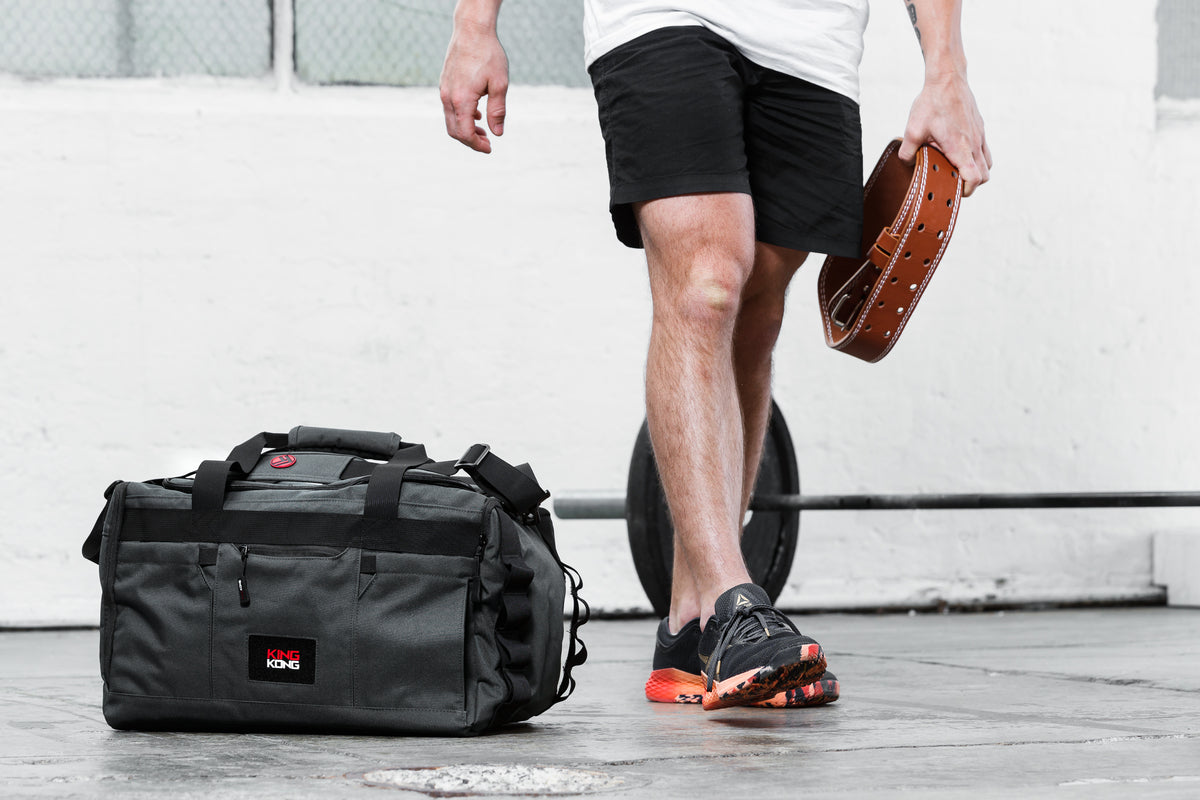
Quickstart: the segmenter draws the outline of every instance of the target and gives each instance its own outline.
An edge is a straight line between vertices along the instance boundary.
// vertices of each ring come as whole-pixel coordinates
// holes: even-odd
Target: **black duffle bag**
[[[577,630],[588,618],[578,573],[559,560],[544,491],[527,465],[513,466],[475,444],[457,461],[433,462],[422,447],[393,434],[300,426],[285,434],[262,433],[184,477],[111,484],[105,508],[83,548],[84,556],[98,563],[102,588],[100,658],[105,719],[118,729],[471,735],[538,715],[568,696],[575,686],[571,671],[587,658]],[[562,652],[567,582],[572,596],[567,653]]]

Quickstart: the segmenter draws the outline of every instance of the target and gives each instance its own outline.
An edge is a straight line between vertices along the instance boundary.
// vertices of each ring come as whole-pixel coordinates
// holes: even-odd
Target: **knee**
[[[673,291],[656,298],[655,313],[661,318],[667,318],[698,333],[708,332],[731,335],[741,310],[744,292],[752,267],[752,257],[725,249],[707,251],[693,258],[688,269]]]

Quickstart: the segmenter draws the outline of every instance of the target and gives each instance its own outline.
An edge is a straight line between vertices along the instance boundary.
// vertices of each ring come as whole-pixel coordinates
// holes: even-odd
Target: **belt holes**
[[[952,205],[952,201],[951,199],[947,199],[946,204],[947,207],[951,207]]]
[[[884,307],[885,303],[885,301],[881,300],[878,303],[878,307]]]
[[[911,291],[915,291],[917,287],[917,283],[912,283],[914,284],[910,284],[909,289]]]
[[[864,326],[864,331],[870,331],[872,327],[870,324],[868,324]]]
[[[932,201],[934,198],[934,194],[933,192],[929,192],[927,196],[927,200]]]
[[[892,332],[889,330],[890,331],[886,331],[884,335],[885,338],[890,338]]]
[[[951,171],[952,178],[957,178],[958,176],[956,171],[954,170]]]
[[[894,284],[898,282],[898,277],[892,277],[890,280],[890,282]]]
[[[928,258],[927,258],[923,260],[923,265],[925,266],[929,266],[931,262],[932,261]]]
[[[925,227],[924,223],[922,223],[918,225],[917,230],[918,232],[922,232],[925,228]]]
[[[943,238],[944,232],[945,231],[939,230],[937,234],[937,239],[941,240]]]
[[[936,163],[932,165],[933,171],[937,172],[939,169],[938,165]]]
[[[905,310],[904,307],[898,307],[897,310],[897,314],[903,314],[904,310]]]
[[[907,251],[906,253],[905,251],[904,257],[907,261],[911,256],[911,251]]]

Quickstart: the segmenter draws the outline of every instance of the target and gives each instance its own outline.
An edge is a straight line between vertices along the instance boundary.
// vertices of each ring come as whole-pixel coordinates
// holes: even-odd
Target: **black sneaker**
[[[705,681],[702,675],[703,665],[698,654],[701,632],[698,619],[690,621],[675,635],[670,634],[667,620],[663,619],[658,628],[651,674],[645,685],[645,696],[652,702],[687,704],[701,704],[705,689]],[[840,697],[840,683],[833,673],[827,671],[814,682],[805,684],[797,689],[789,689],[752,705],[763,707],[790,708],[818,706],[834,702]]]
[[[707,710],[737,705],[751,705],[818,680],[826,668],[826,659],[820,645],[812,639],[801,634],[792,622],[772,605],[766,592],[755,584],[742,584],[726,591],[716,599],[714,615],[706,625],[698,648],[705,682],[702,705]]]

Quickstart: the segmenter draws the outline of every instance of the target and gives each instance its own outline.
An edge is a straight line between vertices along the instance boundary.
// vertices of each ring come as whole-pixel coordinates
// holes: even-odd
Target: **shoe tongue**
[[[717,598],[714,610],[719,618],[728,619],[741,607],[746,607],[756,605],[770,605],[771,601],[764,589],[751,583],[736,586],[728,590]]]

